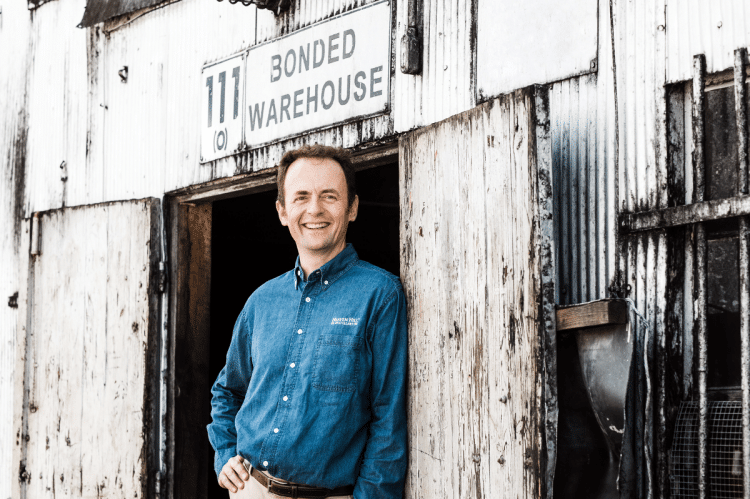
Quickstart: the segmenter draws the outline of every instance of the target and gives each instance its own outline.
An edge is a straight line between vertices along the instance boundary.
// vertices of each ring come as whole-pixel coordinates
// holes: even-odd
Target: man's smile
[[[320,229],[328,227],[331,224],[327,222],[308,222],[302,224],[305,228],[310,229]]]

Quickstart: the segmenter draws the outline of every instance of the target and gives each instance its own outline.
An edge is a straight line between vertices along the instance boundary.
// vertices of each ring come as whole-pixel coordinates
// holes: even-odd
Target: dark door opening
[[[214,202],[212,212],[210,324],[210,355],[208,379],[214,381],[224,365],[235,321],[250,294],[263,283],[293,268],[298,253],[287,228],[280,224],[275,207],[276,189],[265,192]],[[391,164],[357,172],[357,187],[360,203],[358,219],[349,226],[347,241],[353,244],[360,258],[399,275],[399,209],[398,164]],[[227,492],[218,486],[213,468],[213,454],[209,446],[205,461],[209,498],[228,497]],[[206,420],[210,422],[210,407],[201,408]]]

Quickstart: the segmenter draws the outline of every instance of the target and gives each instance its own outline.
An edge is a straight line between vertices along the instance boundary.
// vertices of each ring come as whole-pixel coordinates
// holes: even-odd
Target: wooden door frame
[[[208,359],[210,330],[211,257],[212,205],[216,201],[264,192],[275,188],[277,168],[275,167],[173,191],[165,195],[164,204],[167,240],[169,287],[169,313],[167,422],[166,498],[205,499],[200,494],[206,485],[201,483],[205,474],[203,455],[210,450],[205,427],[197,431],[189,413],[196,402],[210,404],[210,393],[204,388],[214,380],[205,380],[207,369],[195,369],[195,364]],[[391,143],[354,154],[352,160],[356,171],[398,162],[398,142]]]

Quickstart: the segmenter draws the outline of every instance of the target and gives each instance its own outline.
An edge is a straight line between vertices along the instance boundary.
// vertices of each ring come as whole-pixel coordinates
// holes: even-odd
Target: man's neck
[[[304,273],[306,280],[310,275],[310,274],[330,261],[334,258],[346,248],[346,242],[343,245],[332,250],[322,253],[306,251],[299,253],[300,259],[300,266]]]

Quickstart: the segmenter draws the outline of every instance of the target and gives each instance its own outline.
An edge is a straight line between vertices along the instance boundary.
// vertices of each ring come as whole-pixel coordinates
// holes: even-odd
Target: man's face
[[[301,256],[323,257],[336,254],[344,249],[348,223],[356,219],[358,204],[358,197],[349,208],[346,179],[339,163],[329,158],[299,158],[289,166],[284,183],[284,207],[277,201],[276,205],[282,225],[288,226]]]

